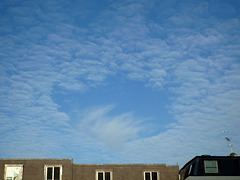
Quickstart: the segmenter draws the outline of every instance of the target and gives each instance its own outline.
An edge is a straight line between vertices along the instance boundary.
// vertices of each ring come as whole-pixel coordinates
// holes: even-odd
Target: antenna
[[[229,146],[231,150],[231,153],[233,153],[231,140],[227,137],[224,138],[229,142]]]

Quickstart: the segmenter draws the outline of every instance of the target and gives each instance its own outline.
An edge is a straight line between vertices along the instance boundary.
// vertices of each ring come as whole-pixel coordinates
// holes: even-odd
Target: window
[[[205,173],[218,173],[218,168],[217,161],[204,161]]]
[[[144,172],[144,180],[158,180],[158,172],[154,171],[154,172],[149,171],[151,172]]]
[[[53,165],[48,165],[46,166],[45,167],[45,180],[62,180],[62,167],[61,165],[57,165],[51,166]]]
[[[97,171],[96,174],[96,180],[112,180],[112,172],[110,171]]]
[[[8,180],[22,180],[23,169],[23,165],[14,165],[10,164],[12,165],[5,165],[5,178],[3,179]]]

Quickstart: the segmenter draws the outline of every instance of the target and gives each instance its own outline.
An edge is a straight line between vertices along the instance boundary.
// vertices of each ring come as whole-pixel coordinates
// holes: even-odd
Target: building
[[[73,164],[73,159],[0,159],[0,180],[178,180],[179,165],[168,166],[164,164]]]
[[[182,180],[240,180],[240,157],[236,157],[238,156],[234,153],[231,153],[230,156],[212,156],[206,155],[200,156],[196,156],[182,167],[179,172],[179,179]]]

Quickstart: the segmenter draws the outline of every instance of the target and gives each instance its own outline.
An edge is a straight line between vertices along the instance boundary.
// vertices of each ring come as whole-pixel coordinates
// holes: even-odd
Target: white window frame
[[[45,165],[44,168],[44,179],[47,180],[47,169],[49,168],[53,168],[52,175],[52,180],[54,180],[54,167],[60,167],[60,180],[62,180],[62,165]]]
[[[103,173],[103,180],[105,180],[105,173],[108,172],[110,173],[110,180],[114,180],[113,179],[112,175],[113,177],[112,172],[111,170],[96,170],[96,180],[98,180],[98,173]]]
[[[218,165],[218,161],[214,160],[204,160],[204,167],[205,173],[209,174],[212,173],[219,173]],[[206,166],[207,161],[208,162],[216,162],[216,167],[215,166],[213,167],[212,165],[212,168],[216,168],[216,170],[218,171],[214,172],[207,172],[207,168],[209,168],[209,166]]]
[[[7,180],[7,173],[6,175],[7,171],[7,168],[10,167],[20,167],[21,169],[21,179],[20,180],[24,179],[23,178],[23,164],[5,164],[4,173],[4,180]]]
[[[150,173],[150,180],[152,180],[152,173],[155,172],[157,173],[157,180],[159,180],[160,179],[159,174],[159,172],[157,171],[144,171],[143,175],[144,175],[144,180],[146,180],[146,174],[145,176],[146,173]]]

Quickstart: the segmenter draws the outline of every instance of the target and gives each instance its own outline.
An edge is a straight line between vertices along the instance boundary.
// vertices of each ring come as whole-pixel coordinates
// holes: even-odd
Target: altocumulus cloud
[[[235,144],[236,152],[239,152],[240,146],[238,127],[240,126],[239,116],[240,86],[239,44],[240,40],[239,31],[239,11],[232,3],[207,1],[199,2],[171,1],[152,2],[142,1],[104,2],[104,8],[100,7],[96,11],[83,9],[86,4],[76,4],[65,1],[46,1],[39,3],[25,0],[21,2],[9,1],[2,1],[0,7],[4,9],[1,20],[1,33],[0,40],[1,44],[0,63],[1,82],[0,95],[1,100],[0,143],[1,148],[0,157],[58,157],[57,153],[64,157],[75,158],[80,162],[164,162],[174,164],[178,161],[182,163],[198,153],[226,155],[228,151],[221,131],[228,129]],[[160,118],[153,122],[149,120],[140,119],[132,112],[111,113],[119,106],[97,104],[91,108],[70,107],[80,99],[69,103],[69,110],[64,110],[54,98],[56,94],[74,94],[83,95],[88,92],[103,87],[108,87],[109,79],[118,75],[125,81],[140,82],[143,87],[150,88],[161,93],[172,94],[166,105],[174,120],[170,120],[161,130],[155,130],[154,135],[150,136],[148,122],[159,124]],[[74,110],[81,112],[79,116],[71,115]],[[77,10],[78,5],[81,11]]]

